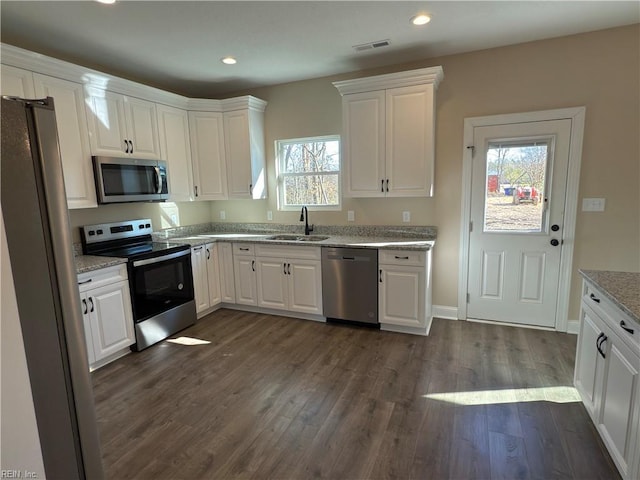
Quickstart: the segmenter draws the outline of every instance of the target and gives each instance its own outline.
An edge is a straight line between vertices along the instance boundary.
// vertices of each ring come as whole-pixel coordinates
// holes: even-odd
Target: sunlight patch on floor
[[[512,403],[524,402],[547,401],[557,403],[565,403],[580,402],[580,397],[576,389],[570,386],[554,386],[546,387],[509,389],[457,392],[436,393],[423,395],[424,398],[467,406]]]
[[[172,339],[168,339],[165,341],[172,343],[189,346],[210,344],[212,342],[192,337],[186,337],[182,336],[184,337],[180,337]]]

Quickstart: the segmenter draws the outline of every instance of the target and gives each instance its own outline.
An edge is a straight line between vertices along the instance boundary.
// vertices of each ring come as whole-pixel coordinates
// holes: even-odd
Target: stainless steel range
[[[131,347],[135,351],[140,351],[195,323],[196,318],[190,249],[190,245],[167,242],[153,242],[151,235],[153,231],[150,218],[113,223],[85,226],[80,229],[84,254],[127,258],[127,265],[136,337],[136,344]]]

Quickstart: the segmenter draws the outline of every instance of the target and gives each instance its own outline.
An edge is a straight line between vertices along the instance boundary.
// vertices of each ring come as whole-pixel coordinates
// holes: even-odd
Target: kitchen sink
[[[280,235],[276,235],[265,238],[268,240],[291,241],[308,242],[313,242],[322,241],[330,238],[326,236],[314,235],[305,236],[303,235],[291,235],[284,234]]]

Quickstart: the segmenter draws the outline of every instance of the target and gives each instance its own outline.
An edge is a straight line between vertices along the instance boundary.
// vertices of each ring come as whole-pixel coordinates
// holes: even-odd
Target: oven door
[[[134,260],[130,265],[130,283],[134,320],[138,323],[193,300],[194,294],[190,249],[170,254],[142,260]]]

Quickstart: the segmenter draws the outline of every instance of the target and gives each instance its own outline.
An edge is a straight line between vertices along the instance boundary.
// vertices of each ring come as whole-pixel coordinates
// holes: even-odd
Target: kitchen
[[[438,231],[433,263],[433,303],[435,316],[456,318],[461,199],[460,185],[463,118],[472,116],[508,112],[529,111],[581,105],[587,106],[587,112],[580,183],[580,198],[607,197],[606,209],[603,213],[578,212],[568,320],[578,322],[581,278],[577,268],[638,271],[638,220],[636,195],[637,163],[637,71],[637,25],[494,49],[435,58],[345,75],[298,82],[280,86],[262,87],[235,93],[248,93],[268,102],[265,113],[268,186],[269,198],[265,200],[229,200],[175,203],[181,226],[217,222],[266,223],[269,210],[273,213],[273,223],[295,224],[302,231],[297,212],[283,212],[276,209],[276,185],[273,149],[269,148],[275,140],[341,133],[341,97],[331,82],[371,75],[442,65],[446,76],[437,90],[435,196],[431,198],[344,199],[342,211],[311,212],[311,220],[317,225],[348,225],[345,211],[354,210],[357,224],[368,225],[381,224],[402,225],[402,211],[411,211],[411,225],[437,225]],[[150,218],[155,226],[170,227],[163,223],[162,203],[105,206],[70,211],[74,242],[80,242],[79,226],[137,218]],[[307,112],[323,112],[317,116]]]

